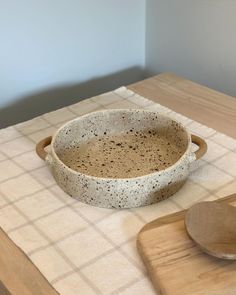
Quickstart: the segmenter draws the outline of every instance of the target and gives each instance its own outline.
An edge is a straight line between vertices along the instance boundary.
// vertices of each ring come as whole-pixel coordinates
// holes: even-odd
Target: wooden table
[[[177,112],[228,135],[236,138],[236,98],[220,93],[170,73],[164,73],[157,76],[132,84],[128,88],[143,96],[170,108]],[[24,254],[6,235],[1,229],[0,232],[0,280],[5,286],[0,283],[0,294],[7,294],[5,287],[10,290],[12,295],[54,295],[58,294],[37,269]]]
[[[232,137],[236,138],[236,98],[226,95],[175,75],[171,73],[164,73],[142,81],[129,86],[130,89],[152,100],[170,108],[177,112],[182,114],[190,118],[215,129]]]

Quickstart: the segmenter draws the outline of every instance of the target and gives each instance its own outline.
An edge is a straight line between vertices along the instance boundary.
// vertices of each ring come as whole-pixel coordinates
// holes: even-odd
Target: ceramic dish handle
[[[41,159],[45,160],[47,155],[47,152],[45,151],[45,147],[51,144],[52,138],[52,136],[48,136],[50,137],[47,137],[43,139],[39,142],[37,143],[36,148],[36,152]]]
[[[206,152],[207,150],[207,145],[205,141],[201,138],[195,135],[191,134],[191,139],[192,143],[196,144],[199,148],[197,151],[195,151],[196,160],[200,159]]]

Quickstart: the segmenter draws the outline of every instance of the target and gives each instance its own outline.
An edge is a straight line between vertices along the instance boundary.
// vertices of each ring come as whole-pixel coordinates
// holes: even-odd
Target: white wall
[[[236,96],[236,0],[98,0],[69,0],[40,0],[12,0],[6,1],[0,0],[0,127],[12,124],[74,102],[80,99],[110,90],[121,85],[128,84],[144,78],[146,72],[150,75],[167,71],[171,71],[190,79],[229,94]]]
[[[146,64],[149,75],[166,71],[171,71],[208,86],[236,97],[236,0],[146,0]]]
[[[36,93],[52,88],[65,85],[79,84],[92,79],[108,75],[131,68],[136,67],[136,71],[131,71],[132,77],[126,73],[126,79],[117,80],[114,85],[141,79],[145,58],[145,0],[85,0],[49,0],[20,0],[12,0],[6,1],[0,0],[0,108]],[[101,90],[109,89],[109,82],[103,80]],[[57,106],[54,98],[53,107]],[[50,98],[47,103],[51,103]]]

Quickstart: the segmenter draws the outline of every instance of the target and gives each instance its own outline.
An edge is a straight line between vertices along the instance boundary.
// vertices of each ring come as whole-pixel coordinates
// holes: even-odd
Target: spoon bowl
[[[187,232],[194,242],[205,252],[213,256],[220,258],[227,259],[236,260],[236,207],[221,203],[213,202],[201,202],[191,207],[187,212],[185,218],[185,225]]]

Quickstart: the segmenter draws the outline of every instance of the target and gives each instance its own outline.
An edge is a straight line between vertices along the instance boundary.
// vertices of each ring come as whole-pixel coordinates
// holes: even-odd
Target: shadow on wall
[[[80,84],[60,86],[42,91],[29,96],[20,98],[14,103],[4,108],[0,109],[0,127],[3,128],[32,118],[65,106],[75,103],[79,101],[114,89],[121,86],[130,84],[145,78],[145,72],[143,68],[139,67],[134,67],[106,76],[92,79]]]

